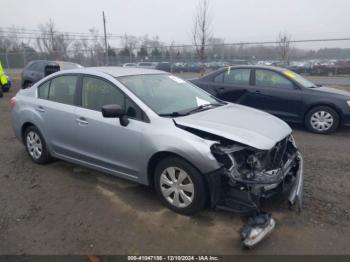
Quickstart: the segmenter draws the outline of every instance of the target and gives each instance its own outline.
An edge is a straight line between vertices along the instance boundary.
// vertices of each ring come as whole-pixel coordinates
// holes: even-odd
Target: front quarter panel
[[[201,173],[208,173],[220,168],[220,165],[212,155],[210,148],[215,142],[206,140],[199,137],[177,127],[175,125],[171,119],[156,119],[144,131],[145,138],[143,141],[142,149],[143,149],[145,158],[140,169],[144,173],[140,176],[143,183],[148,184],[147,178],[148,176],[147,171],[149,162],[154,155],[160,152],[166,152],[178,155],[186,160],[196,167]]]

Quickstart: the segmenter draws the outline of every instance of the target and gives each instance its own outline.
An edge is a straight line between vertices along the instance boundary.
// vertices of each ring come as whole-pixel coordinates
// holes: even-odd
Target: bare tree
[[[68,57],[68,47],[73,41],[72,37],[71,39],[68,34],[61,33],[57,30],[53,20],[50,20],[44,24],[39,25],[40,35],[36,39],[36,41],[38,48],[41,52],[45,52],[53,59],[64,59]]]
[[[212,34],[211,29],[211,21],[209,4],[209,0],[201,0],[198,4],[194,18],[194,22],[192,31],[193,43],[196,49],[196,52],[201,62],[203,63],[205,59],[206,53],[206,48],[208,40],[210,39]],[[202,74],[204,73],[202,69]]]
[[[125,54],[129,55],[129,62],[132,62],[133,56],[134,55],[133,53],[136,48],[137,45],[139,41],[136,36],[128,35],[125,33],[123,37],[121,39],[121,43],[123,47],[123,54]]]
[[[291,36],[286,33],[280,33],[277,40],[278,44],[278,48],[279,56],[284,65],[288,65],[291,51],[291,47],[290,43],[291,39]]]

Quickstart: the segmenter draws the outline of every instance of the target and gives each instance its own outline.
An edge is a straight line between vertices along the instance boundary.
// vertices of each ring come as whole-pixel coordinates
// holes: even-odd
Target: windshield
[[[121,82],[141,100],[159,115],[171,115],[176,116],[176,114],[180,115],[187,111],[187,113],[197,108],[201,108],[205,106],[213,104],[214,105],[221,104],[218,100],[208,94],[197,87],[175,76],[166,74],[153,75],[149,74],[147,75],[139,75],[118,77],[117,79]]]
[[[306,88],[312,88],[316,87],[316,85],[310,81],[306,79],[300,75],[291,71],[287,70],[286,70],[282,72],[284,73],[283,74],[289,78],[292,79],[302,86]]]

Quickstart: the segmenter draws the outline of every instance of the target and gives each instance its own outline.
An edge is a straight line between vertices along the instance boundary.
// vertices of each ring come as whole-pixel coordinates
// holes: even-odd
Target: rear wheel
[[[205,185],[201,174],[190,164],[184,160],[178,157],[169,157],[162,160],[157,166],[155,172],[155,188],[159,197],[163,203],[165,205],[170,209],[178,213],[188,215],[194,214],[200,211],[204,207],[207,198]]]
[[[339,124],[339,116],[337,112],[333,109],[331,107],[325,106],[320,106],[310,110],[307,114],[305,118],[305,124],[308,129],[312,132],[320,134],[327,134],[333,132],[338,128]]]
[[[46,147],[46,143],[42,135],[38,129],[34,126],[29,126],[25,131],[24,140],[25,138],[25,146],[28,154],[35,163],[41,164],[45,164],[51,161],[51,157]]]

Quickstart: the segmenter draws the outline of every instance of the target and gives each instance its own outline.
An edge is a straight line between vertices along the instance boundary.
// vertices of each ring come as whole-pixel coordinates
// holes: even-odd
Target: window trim
[[[143,122],[148,123],[150,123],[150,119],[141,107],[132,99],[117,85],[111,81],[105,78],[100,76],[83,73],[79,75],[78,87],[77,98],[77,105],[75,106],[89,110],[99,112],[99,111],[83,107],[82,104],[82,97],[83,83],[83,79],[84,77],[88,77],[98,79],[104,81],[118,89],[124,96],[124,109],[126,109],[126,101],[127,97],[132,103],[134,103],[141,112],[141,115],[142,119],[138,119],[133,117],[128,116],[128,118],[134,120]]]

